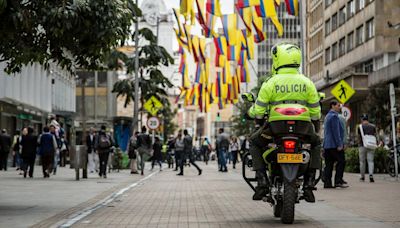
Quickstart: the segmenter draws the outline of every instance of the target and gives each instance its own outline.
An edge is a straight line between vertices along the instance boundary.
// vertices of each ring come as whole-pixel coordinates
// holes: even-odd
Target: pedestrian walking
[[[207,166],[208,164],[208,162],[210,158],[209,157],[209,156],[211,152],[211,144],[206,136],[203,140],[201,150],[203,155],[203,159]]]
[[[130,160],[130,166],[131,174],[137,174],[139,173],[137,167],[137,138],[139,134],[139,132],[135,132],[134,134],[130,139],[127,147],[128,155],[128,156]]]
[[[106,126],[102,125],[98,135],[98,137],[96,137],[96,141],[95,146],[99,157],[100,163],[100,167],[99,176],[105,178],[107,178],[106,173],[107,166],[110,152],[111,149],[114,144],[114,141],[112,136],[106,132]]]
[[[151,138],[147,132],[147,130],[145,126],[143,126],[142,129],[142,131],[138,136],[137,144],[140,161],[141,176],[142,175],[144,175],[144,170],[145,162],[153,155],[152,146],[152,142]]]
[[[50,133],[55,137],[57,145],[57,147],[54,154],[53,165],[52,167],[53,175],[56,175],[57,168],[60,156],[61,141],[59,137],[59,133],[57,129],[58,127],[59,129],[59,124],[57,128],[56,125],[52,124],[50,124],[49,130],[50,128]]]
[[[192,136],[189,135],[187,130],[185,128],[184,132],[183,145],[184,143],[183,154],[180,164],[180,173],[176,174],[179,175],[184,175],[184,160],[185,162],[187,157],[189,159],[189,163],[195,167],[198,171],[198,175],[201,175],[202,173],[202,169],[200,169],[198,165],[195,162],[195,157],[193,153],[193,140]]]
[[[42,169],[44,178],[49,178],[52,170],[52,168],[54,161],[55,152],[57,149],[57,143],[54,135],[50,133],[50,129],[47,126],[43,128],[43,133],[39,136],[38,140],[39,148],[39,154],[41,157],[42,165]]]
[[[20,134],[21,134],[19,130],[16,130],[14,135],[13,138],[12,148],[13,162],[13,167],[16,167],[16,170],[19,171],[21,167],[20,167],[22,162],[20,148]]]
[[[361,176],[359,181],[365,181],[365,174],[366,164],[365,159],[368,163],[368,168],[369,178],[370,182],[374,182],[373,174],[374,172],[374,152],[377,147],[376,132],[377,134],[375,125],[371,124],[368,119],[368,114],[363,114],[361,118],[361,123],[358,128],[359,148],[359,154],[360,172]]]
[[[217,137],[216,143],[216,147],[218,155],[218,158],[220,163],[220,167],[219,171],[224,172],[228,172],[226,159],[227,153],[229,149],[229,145],[230,143],[228,134],[224,132],[224,128],[220,128],[219,130],[219,134]]]
[[[0,138],[0,170],[8,171],[7,170],[8,161],[9,153],[11,148],[11,144],[12,144],[11,138],[8,134],[6,129],[2,129],[1,131]]]
[[[26,178],[28,171],[28,167],[29,169],[29,178],[33,178],[34,167],[35,163],[37,150],[38,140],[37,136],[33,135],[34,131],[34,129],[28,126],[27,131],[27,135],[22,135],[20,143],[21,149],[22,167],[24,178]]]
[[[181,162],[183,165],[184,153],[184,142],[182,132],[180,129],[178,132],[178,134],[175,140],[175,152],[176,166],[175,171],[179,170],[177,169],[179,168],[180,170]]]
[[[239,144],[237,137],[232,137],[232,141],[231,141],[229,150],[230,150],[232,155],[233,169],[236,169],[236,164],[238,160]]]
[[[87,156],[88,156],[87,167],[90,173],[98,172],[99,162],[99,157],[97,153],[96,154],[96,149],[95,145],[96,141],[96,133],[94,128],[90,128],[89,133],[90,134],[86,136]]]
[[[160,171],[162,171],[162,145],[159,137],[157,135],[155,138],[155,141],[153,145],[153,153],[152,162],[152,166],[151,170],[153,170],[156,162],[158,163],[160,167]]]
[[[168,168],[174,168],[174,163],[177,162],[173,160],[176,160],[175,151],[175,139],[172,135],[168,141],[167,144],[167,156]],[[176,172],[177,170],[177,166],[175,170]]]
[[[344,152],[347,147],[348,143],[348,135],[347,126],[347,122],[345,118],[342,113],[342,110],[340,110],[340,112],[338,116],[343,130],[342,138],[344,146],[343,149]],[[346,164],[346,160],[345,153],[343,153],[343,170],[345,170]],[[343,178],[343,174],[342,177],[342,181],[341,179],[340,183],[348,185],[346,184],[348,184]]]
[[[325,168],[324,172],[325,176],[324,188],[330,188],[339,187],[344,188],[349,187],[342,182],[344,170],[344,150],[343,133],[344,131],[338,115],[340,111],[341,107],[340,103],[336,101],[332,101],[330,104],[330,110],[326,116],[324,122],[324,139],[323,143],[325,162]],[[335,185],[332,185],[332,176],[333,168],[336,161]]]

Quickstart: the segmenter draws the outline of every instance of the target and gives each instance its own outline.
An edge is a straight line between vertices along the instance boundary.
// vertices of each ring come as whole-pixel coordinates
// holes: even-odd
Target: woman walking
[[[230,145],[230,150],[232,155],[233,169],[236,169],[236,164],[238,160],[239,145],[238,141],[236,137],[232,137],[232,139]]]
[[[153,170],[156,161],[158,163],[160,167],[160,171],[162,171],[162,145],[159,137],[155,137],[155,141],[153,145],[153,149],[154,153],[153,152],[152,166],[151,170]]]

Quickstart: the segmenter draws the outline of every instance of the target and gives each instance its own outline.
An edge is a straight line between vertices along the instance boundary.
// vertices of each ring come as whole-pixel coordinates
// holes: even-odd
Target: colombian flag
[[[285,0],[287,10],[290,15],[298,16],[299,8],[299,4],[298,0]]]
[[[278,32],[278,35],[281,36],[283,35],[283,27],[278,18],[275,7],[275,3],[274,0],[261,0],[260,3],[260,5],[255,7],[257,15],[261,17],[268,17],[273,23]],[[279,6],[280,2],[281,1],[277,0],[276,2]]]
[[[216,17],[212,14],[207,12],[206,17],[206,25],[207,29],[204,30],[204,36],[208,38],[214,35],[214,29],[216,21]]]
[[[241,8],[237,7],[237,10],[242,19],[245,26],[248,32],[251,33],[252,17],[252,9],[250,8]]]
[[[260,4],[260,0],[238,0],[236,4],[236,7],[239,8],[243,8],[255,6]]]
[[[223,15],[222,18],[222,22],[223,26],[224,34],[227,40],[228,45],[236,45],[237,43],[237,37],[236,37],[238,33],[237,32],[237,18],[235,14],[231,14],[227,15]]]
[[[220,4],[219,0],[207,0],[206,7],[206,11],[216,16],[220,16],[222,15],[221,11]]]

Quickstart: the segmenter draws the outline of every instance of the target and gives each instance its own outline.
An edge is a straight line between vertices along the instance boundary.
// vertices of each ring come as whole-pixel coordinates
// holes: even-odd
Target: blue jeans
[[[219,149],[218,152],[218,159],[220,163],[220,169],[223,170],[227,170],[226,162],[227,164],[226,158],[226,154],[227,150],[223,148],[224,149]]]

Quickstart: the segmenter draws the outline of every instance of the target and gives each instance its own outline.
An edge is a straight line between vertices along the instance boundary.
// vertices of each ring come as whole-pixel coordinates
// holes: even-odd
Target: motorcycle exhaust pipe
[[[309,152],[307,151],[302,151],[303,159],[302,165],[303,164],[305,164],[309,163],[310,159],[310,157],[311,157]]]

